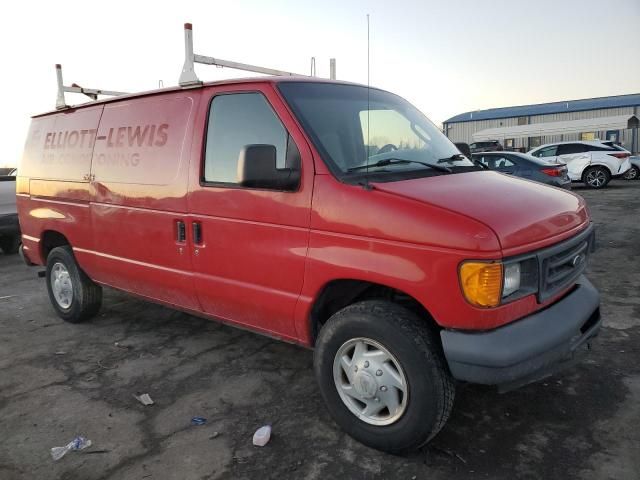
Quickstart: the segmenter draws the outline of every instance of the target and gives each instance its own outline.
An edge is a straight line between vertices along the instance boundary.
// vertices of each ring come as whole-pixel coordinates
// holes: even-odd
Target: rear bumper
[[[450,330],[442,330],[441,335],[444,353],[453,377],[459,380],[488,385],[497,385],[503,390],[509,390],[547,376],[567,366],[579,351],[589,347],[589,340],[597,334],[601,326],[599,307],[599,295],[596,288],[582,275],[573,290],[560,300],[547,308],[513,323],[490,331],[475,333]]]
[[[629,158],[628,158],[623,162],[621,163],[619,167],[617,173],[616,171],[612,172],[612,178],[619,178],[623,176],[631,167],[631,163]]]
[[[569,190],[571,190],[571,186],[572,182],[571,180],[567,178],[566,180],[562,180],[557,182],[558,183],[550,183],[550,185]]]
[[[0,235],[16,235],[20,233],[20,229],[19,224],[18,217],[17,213],[13,214],[0,215]]]

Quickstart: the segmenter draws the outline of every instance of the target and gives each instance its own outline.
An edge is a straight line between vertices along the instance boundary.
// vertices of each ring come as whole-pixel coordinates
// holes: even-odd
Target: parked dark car
[[[480,152],[503,151],[504,149],[502,145],[498,140],[489,140],[485,141],[481,141],[472,143],[469,146],[472,153]]]
[[[483,165],[489,169],[540,182],[549,185],[566,189],[571,189],[571,181],[565,164],[551,163],[541,159],[526,154],[515,152],[484,152],[472,154],[473,160]]]

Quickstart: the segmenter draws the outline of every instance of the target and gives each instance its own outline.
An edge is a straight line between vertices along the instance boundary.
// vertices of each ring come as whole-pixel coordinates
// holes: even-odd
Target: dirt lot
[[[492,389],[465,385],[460,386],[451,420],[431,445],[407,457],[394,457],[366,448],[343,434],[329,417],[319,397],[311,370],[312,352],[150,304],[107,290],[101,316],[84,325],[65,324],[52,312],[43,281],[15,255],[0,257],[0,479],[189,479],[214,478],[399,478],[403,479],[522,478],[640,479],[640,182],[615,181],[606,191],[575,190],[586,198],[598,227],[599,250],[591,260],[588,275],[600,290],[605,327],[589,359],[561,375],[501,396]],[[83,452],[73,452],[54,464],[49,455],[49,448],[66,444],[79,433],[94,441],[92,447]],[[265,449],[251,446],[251,437],[257,426],[272,423],[274,436]],[[148,392],[157,404],[146,407],[135,401],[132,394]],[[205,426],[192,426],[189,421],[195,414],[209,419]]]

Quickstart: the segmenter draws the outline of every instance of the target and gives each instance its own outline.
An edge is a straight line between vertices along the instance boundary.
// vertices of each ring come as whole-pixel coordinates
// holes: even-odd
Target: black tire
[[[632,165],[630,169],[625,173],[624,178],[628,180],[639,180],[640,178],[640,169],[636,165]]]
[[[71,247],[67,246],[53,248],[47,257],[46,276],[47,289],[52,306],[58,315],[64,320],[71,323],[78,323],[86,320],[96,315],[100,309],[102,301],[102,288],[91,280],[79,267],[73,254]],[[53,269],[56,264],[61,264],[68,272],[72,288],[72,299],[69,306],[65,308],[59,304],[54,295],[53,291],[51,278]]]
[[[20,242],[21,239],[19,235],[11,235],[9,236],[0,236],[0,248],[5,255],[17,253],[19,248]]]
[[[455,393],[454,383],[447,368],[439,341],[423,319],[402,306],[381,300],[367,300],[349,306],[339,311],[330,318],[319,333],[314,354],[314,370],[325,404],[336,422],[353,438],[373,448],[391,453],[401,453],[413,450],[428,442],[438,433],[447,421],[453,405]],[[383,426],[373,425],[362,420],[352,413],[341,398],[334,381],[333,370],[334,357],[346,341],[361,337],[376,341],[393,354],[404,371],[408,387],[407,403],[403,414],[393,423]]]
[[[582,180],[585,185],[590,188],[597,189],[605,188],[611,180],[611,174],[609,170],[605,167],[601,166],[594,166],[586,168],[583,173]]]

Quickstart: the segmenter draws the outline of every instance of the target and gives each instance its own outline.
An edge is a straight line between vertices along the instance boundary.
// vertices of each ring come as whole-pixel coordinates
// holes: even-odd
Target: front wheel
[[[612,177],[609,171],[606,167],[598,166],[594,166],[586,169],[583,175],[583,181],[587,186],[591,188],[598,189],[606,187]]]
[[[426,443],[438,433],[445,423],[453,406],[455,388],[436,338],[423,319],[401,306],[383,300],[370,300],[351,305],[333,315],[322,328],[317,341],[314,356],[314,369],[321,393],[328,409],[337,423],[349,434],[360,442],[377,449],[393,453],[398,453],[415,449]]]
[[[48,292],[52,305],[59,316],[67,322],[76,323],[86,320],[96,315],[101,306],[102,296],[102,288],[95,283],[81,270],[76,261],[71,248],[67,246],[53,248],[47,257],[46,274],[46,280]]]

